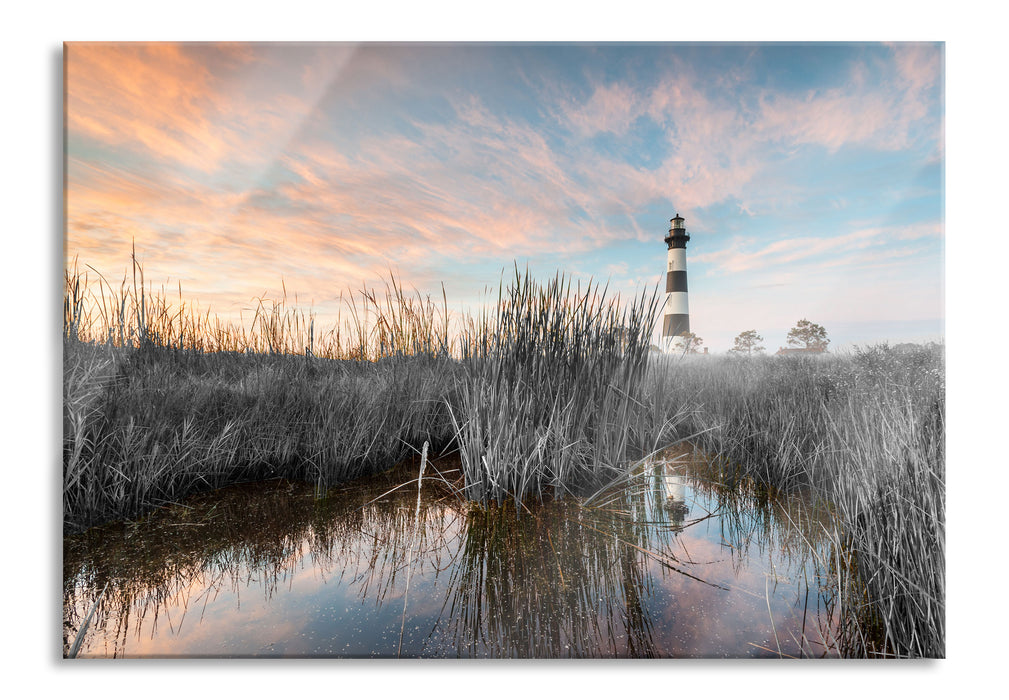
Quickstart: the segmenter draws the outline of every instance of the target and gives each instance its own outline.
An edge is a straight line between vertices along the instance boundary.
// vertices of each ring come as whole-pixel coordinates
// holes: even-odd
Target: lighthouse
[[[690,238],[684,226],[684,219],[677,214],[670,222],[670,228],[664,240],[667,245],[666,295],[661,340],[661,349],[665,352],[671,352],[675,337],[690,332],[687,290],[686,245]]]

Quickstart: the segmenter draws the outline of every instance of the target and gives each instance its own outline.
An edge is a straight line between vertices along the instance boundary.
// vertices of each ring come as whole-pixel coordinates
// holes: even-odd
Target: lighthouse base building
[[[677,214],[670,222],[670,228],[665,239],[667,246],[667,266],[665,292],[665,299],[660,347],[665,352],[671,352],[674,348],[675,338],[690,332],[686,259],[686,244],[690,238],[684,226],[684,219]]]

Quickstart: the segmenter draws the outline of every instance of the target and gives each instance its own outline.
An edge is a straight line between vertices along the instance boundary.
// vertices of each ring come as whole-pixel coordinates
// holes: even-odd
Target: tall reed
[[[562,495],[609,477],[635,454],[629,441],[631,424],[638,419],[641,407],[639,389],[645,369],[657,297],[643,295],[625,308],[617,298],[607,298],[606,288],[590,284],[584,289],[560,275],[543,285],[516,270],[515,277],[500,298],[496,316],[477,330],[469,344],[474,353],[464,364],[458,407],[452,413],[465,475],[467,497],[482,502]]]
[[[170,348],[203,352],[230,352],[281,355],[299,355],[328,359],[377,360],[389,356],[466,354],[449,332],[451,320],[443,288],[441,304],[415,290],[409,293],[391,272],[383,291],[368,287],[339,294],[340,310],[330,328],[317,327],[315,312],[291,304],[283,280],[280,298],[257,297],[251,320],[228,321],[185,300],[179,283],[177,302],[164,287],[157,289],[145,280],[143,265],[133,254],[130,268],[116,285],[92,267],[82,270],[75,258],[65,272],[64,309],[64,339],[121,348]]]

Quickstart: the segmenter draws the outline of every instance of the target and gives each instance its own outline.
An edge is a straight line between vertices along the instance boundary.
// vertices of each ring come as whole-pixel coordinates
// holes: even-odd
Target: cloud
[[[935,44],[917,43],[890,44],[901,88],[914,97],[918,97],[923,93],[935,87],[942,73],[942,65],[943,57],[941,47]]]
[[[814,262],[819,266],[831,267],[850,266],[856,261],[869,262],[860,257],[839,257],[844,254],[873,249],[872,256],[877,261],[883,258],[906,257],[910,254],[900,242],[941,236],[941,227],[933,222],[910,226],[865,228],[838,235],[819,237],[796,237],[778,240],[761,245],[755,245],[755,239],[737,240],[730,246],[717,251],[700,253],[691,256],[693,262],[711,265],[711,274],[734,274],[753,271],[769,272],[783,268],[793,268],[798,263],[808,264]],[[897,250],[881,251],[886,246],[897,246]]]
[[[781,159],[791,160],[805,148],[820,147],[830,155],[852,146],[884,150],[907,148],[922,137],[933,144],[940,133],[929,127],[934,120],[935,88],[939,73],[940,50],[935,44],[896,45],[889,61],[869,63],[866,58],[849,64],[847,80],[813,89],[768,89],[740,70],[713,83],[703,69],[674,59],[665,73],[635,89],[619,80],[596,84],[589,96],[579,103],[570,98],[551,114],[581,141],[604,132],[626,137],[633,124],[649,123],[663,130],[669,153],[659,167],[647,170],[600,158],[597,177],[587,176],[602,191],[615,190],[631,210],[656,199],[673,200],[676,209],[695,210],[733,199],[743,211],[760,211],[755,198],[778,197],[783,193],[766,187],[765,176]]]
[[[592,213],[598,201],[590,183],[581,180],[569,157],[550,148],[542,134],[530,126],[490,114],[481,101],[472,97],[453,104],[456,119],[448,123],[413,121],[417,136],[409,139],[395,134],[370,135],[356,142],[353,157],[321,139],[294,144],[282,161],[292,177],[274,190],[285,216],[297,212],[338,236],[364,243],[395,261],[422,260],[434,250],[459,260],[489,257],[500,259],[547,252],[585,250],[592,241],[610,235],[600,216]],[[585,213],[579,218],[571,213],[579,210]]]
[[[881,147],[896,148],[900,139],[881,136],[893,127],[894,107],[888,96],[881,94],[856,92],[842,88],[814,91],[801,96],[763,96],[761,103],[759,120],[755,125],[755,131],[767,140],[791,144],[813,144],[822,146],[832,153],[847,145],[874,142]]]
[[[629,86],[619,83],[597,84],[588,100],[582,103],[570,101],[560,107],[559,112],[563,121],[581,137],[590,137],[596,134],[607,132],[617,135],[624,135],[635,120],[643,114],[646,100],[636,91]]]
[[[76,136],[86,136],[111,146],[123,146],[205,169],[213,169],[229,148],[229,132],[215,126],[226,106],[225,82],[218,79],[207,63],[188,52],[182,44],[69,44],[66,54],[68,128]],[[220,48],[219,57],[222,68],[244,60],[245,56],[225,45]]]
[[[242,44],[119,43],[72,43],[66,48],[67,128],[75,139],[88,140],[184,168],[213,173],[230,163],[246,167],[268,162],[312,110],[316,99],[342,64],[350,47],[329,56],[328,69],[305,71],[297,60],[285,62],[271,61],[269,50]],[[293,51],[295,59],[305,58],[303,49]]]
[[[863,145],[886,150],[894,150],[908,147],[914,139],[914,129],[919,123],[930,119],[936,101],[929,93],[940,76],[940,48],[932,43],[892,46],[892,61],[869,64],[860,60],[849,68],[849,81],[841,85],[819,88],[795,95],[763,91],[760,97],[759,116],[755,124],[756,131],[769,140],[795,144],[813,144],[823,146],[832,154],[844,146]]]

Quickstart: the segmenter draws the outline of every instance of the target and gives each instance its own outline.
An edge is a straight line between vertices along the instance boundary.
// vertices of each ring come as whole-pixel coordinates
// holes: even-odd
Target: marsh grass
[[[411,453],[412,447],[427,440],[445,450],[454,438],[447,415],[448,392],[458,368],[448,361],[432,358],[362,363],[217,353],[205,354],[166,349],[119,350],[69,343],[65,349],[64,520],[71,530],[113,518],[132,517],[153,505],[236,482],[281,476],[326,486],[361,476],[397,463]]]
[[[64,339],[109,347],[134,349],[169,348],[206,353],[235,353],[314,357],[324,359],[375,361],[392,356],[446,355],[463,353],[449,333],[450,318],[444,289],[440,304],[429,296],[406,290],[391,272],[383,291],[371,288],[341,292],[338,300],[343,312],[330,328],[317,328],[315,313],[290,302],[283,280],[279,299],[263,296],[253,299],[254,309],[251,320],[229,321],[184,300],[179,282],[177,302],[166,288],[155,289],[152,283],[145,282],[143,264],[132,255],[131,268],[116,285],[88,265],[83,271],[75,258],[65,272],[64,311]]]
[[[347,302],[347,321],[317,334],[314,316],[279,301],[261,298],[249,325],[227,323],[180,301],[173,305],[164,291],[145,286],[142,266],[133,258],[132,280],[125,275],[118,286],[78,268],[76,261],[67,272],[64,305],[64,464],[63,503],[65,530],[73,531],[112,519],[132,517],[162,503],[237,482],[281,476],[316,484],[320,488],[368,474],[401,461],[426,440],[438,451],[447,449],[455,438],[447,412],[461,367],[449,356],[448,309],[416,294],[407,293],[393,278],[384,294],[365,288]]]
[[[827,533],[833,542],[831,563],[846,612],[848,646],[861,645],[861,655],[942,657],[945,649],[945,399],[943,348],[937,346],[900,349],[883,345],[861,349],[847,355],[738,359],[728,358],[678,364],[663,375],[664,393],[674,398],[664,409],[684,412],[684,426],[699,433],[697,441],[705,451],[722,456],[722,480],[752,478],[776,491],[808,491],[829,506],[834,516]]]

